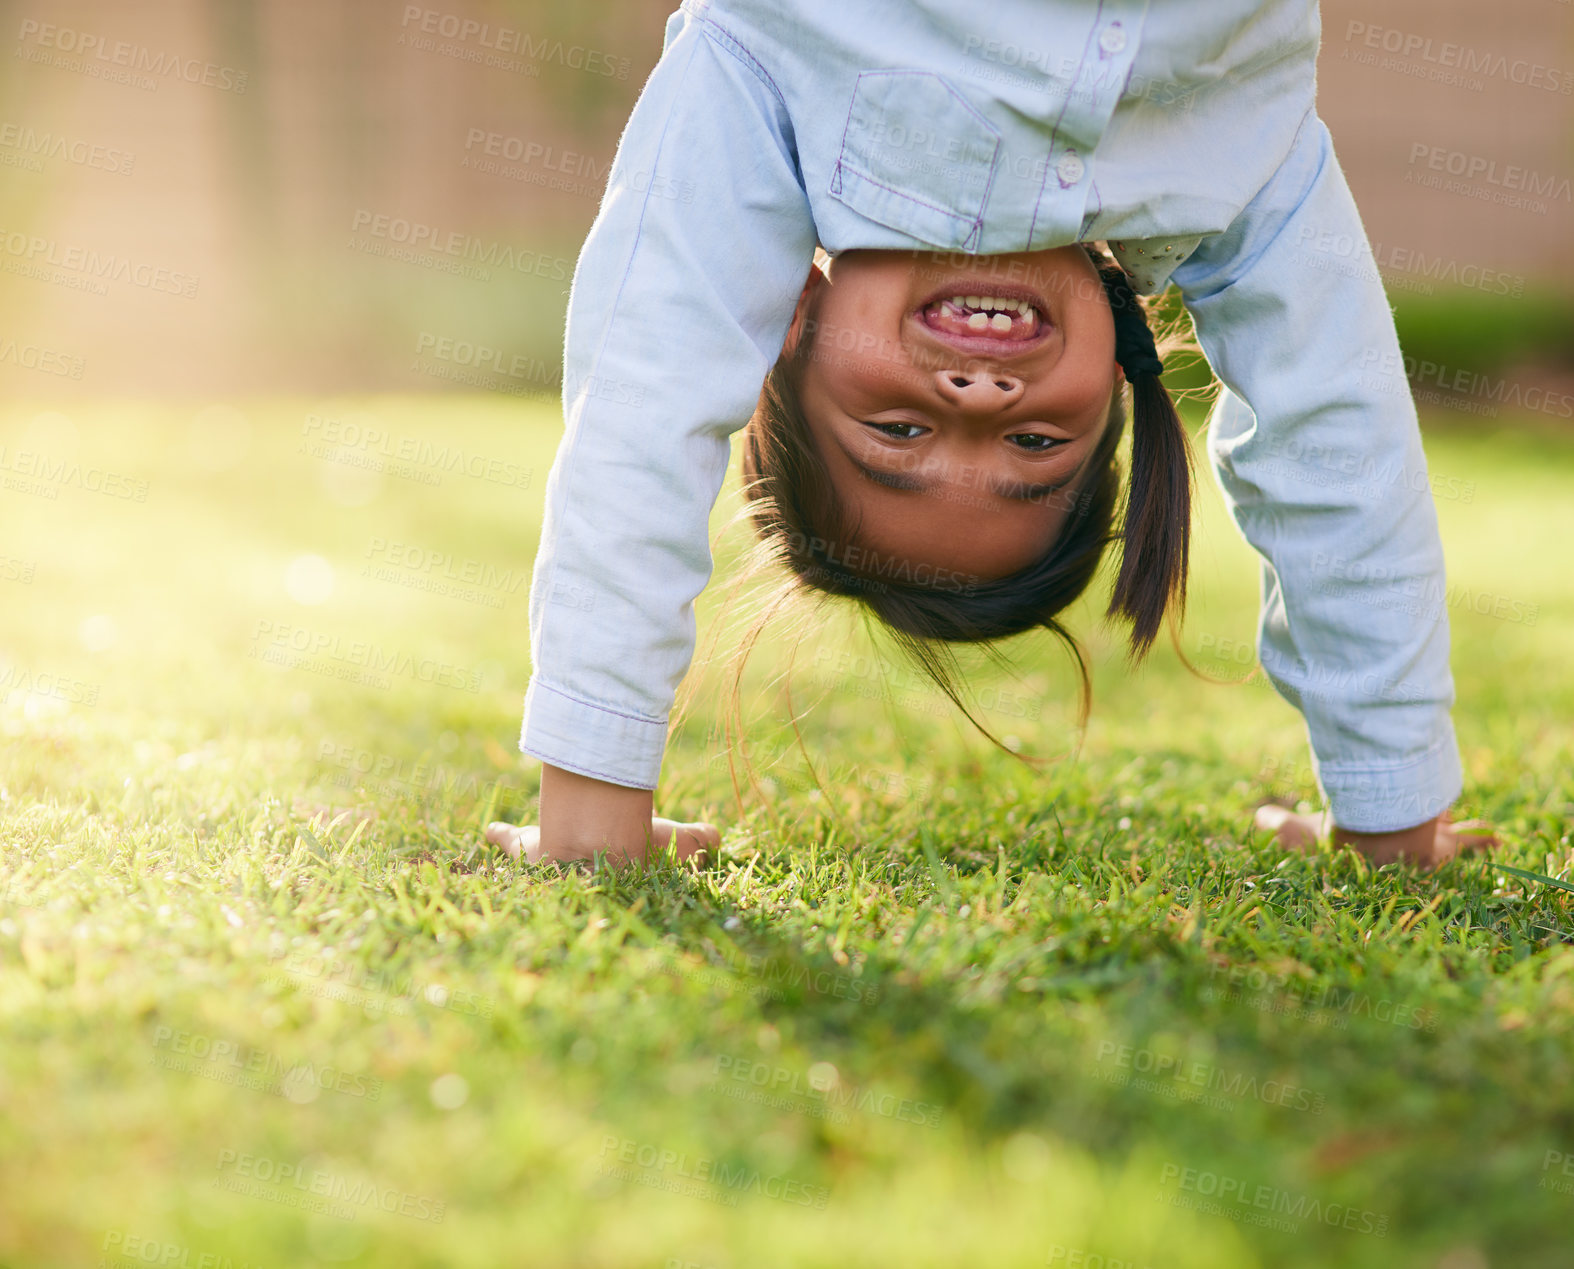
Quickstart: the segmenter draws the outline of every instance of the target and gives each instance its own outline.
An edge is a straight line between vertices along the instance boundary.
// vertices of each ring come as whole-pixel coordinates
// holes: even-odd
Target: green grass
[[[1570,878],[1574,443],[1479,427],[1431,435],[1433,470],[1471,496],[1439,502],[1459,606],[1453,613],[1466,809],[1499,826],[1507,872],[1477,859],[1425,876],[1338,856],[1288,857],[1246,827],[1261,795],[1314,796],[1299,718],[1258,681],[1218,687],[1190,675],[1167,646],[1133,674],[1087,603],[1074,618],[1095,665],[1095,715],[1078,744],[1071,669],[1047,639],[1014,644],[1015,674],[985,667],[975,678],[984,721],[1048,764],[1037,774],[977,738],[900,666],[888,668],[846,615],[805,623],[789,687],[781,678],[795,639],[783,624],[750,662],[743,699],[757,788],[738,806],[715,728],[729,667],[720,655],[695,670],[693,708],[670,749],[660,807],[725,824],[725,859],[712,871],[562,876],[501,861],[478,846],[487,819],[531,815],[536,776],[513,748],[528,665],[525,586],[557,424],[550,403],[396,399],[244,402],[241,414],[142,404],[9,409],[2,432],[7,478],[34,448],[82,464],[0,498],[0,1265],[460,1266],[1029,1266],[1183,1269],[1332,1265],[1391,1269],[1567,1266],[1574,1243],[1574,966],[1570,892],[1523,874]],[[1213,678],[1248,676],[1257,574],[1206,479],[1184,651]],[[393,453],[427,440],[532,470],[527,488],[421,466],[440,485],[351,465],[378,448],[314,451],[313,414],[382,429]],[[479,593],[456,597],[362,573],[379,540],[496,568]],[[296,665],[262,656],[285,629],[330,649]],[[147,482],[141,501],[85,490],[107,474]],[[727,628],[749,612],[718,586],[705,616]],[[369,683],[357,640],[381,648]]]

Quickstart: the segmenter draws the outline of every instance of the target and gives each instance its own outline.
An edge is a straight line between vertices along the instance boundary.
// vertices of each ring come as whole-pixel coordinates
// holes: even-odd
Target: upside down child
[[[739,430],[752,523],[800,587],[861,602],[909,649],[1063,630],[1057,616],[1088,587],[1111,543],[1120,553],[1109,610],[1140,657],[1184,599],[1191,513],[1187,438],[1165,386],[1144,300],[1174,285],[1222,390],[1209,418],[1208,453],[1235,522],[1262,559],[1259,659],[1276,690],[1304,714],[1327,816],[1259,813],[1284,841],[1303,844],[1325,829],[1376,859],[1436,863],[1481,842],[1448,817],[1461,788],[1446,614],[1394,603],[1394,594],[1442,589],[1443,560],[1416,416],[1382,282],[1317,245],[1368,241],[1314,100],[1320,18],[1314,1],[1010,0],[985,6],[818,0],[683,0],[620,142],[602,204],[576,267],[567,316],[563,438],[552,469],[529,609],[533,666],[519,747],[542,762],[539,826],[490,825],[491,842],[530,859],[636,861],[670,846],[682,857],[717,844],[716,828],[655,817],[654,797],[674,694],[695,650],[694,603],[712,573],[708,523]],[[1129,427],[1131,459],[1124,490],[1116,451]]]

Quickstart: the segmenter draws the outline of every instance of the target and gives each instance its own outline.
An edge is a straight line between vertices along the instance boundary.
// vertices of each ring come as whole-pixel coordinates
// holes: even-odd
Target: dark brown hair
[[[785,565],[794,577],[793,590],[856,598],[980,731],[994,739],[961,698],[951,644],[980,644],[993,656],[995,642],[1040,627],[1058,638],[1077,660],[1082,680],[1082,717],[1090,705],[1090,684],[1083,652],[1058,616],[1089,587],[1111,542],[1121,542],[1121,558],[1106,616],[1129,622],[1132,660],[1144,657],[1168,614],[1178,616],[1184,607],[1190,525],[1190,456],[1184,426],[1158,373],[1130,375],[1132,398],[1131,479],[1122,499],[1118,450],[1126,422],[1120,386],[1112,394],[1107,421],[1061,531],[1041,559],[1009,576],[956,586],[870,575],[849,566],[846,548],[856,531],[833,496],[830,477],[810,431],[799,394],[803,373],[814,352],[813,324],[808,323],[794,350],[780,357],[768,375],[756,411],[744,433],[742,462],[748,513],[767,555]],[[1095,248],[1086,247],[1113,304],[1141,309],[1121,268]],[[757,626],[741,651],[744,658],[758,633]]]

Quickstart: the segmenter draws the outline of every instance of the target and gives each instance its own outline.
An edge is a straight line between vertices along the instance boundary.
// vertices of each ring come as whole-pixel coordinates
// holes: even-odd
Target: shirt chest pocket
[[[940,75],[918,70],[866,71],[859,74],[829,192],[836,199],[868,219],[899,230],[935,247],[970,250],[977,246],[1000,149],[1000,132]]]

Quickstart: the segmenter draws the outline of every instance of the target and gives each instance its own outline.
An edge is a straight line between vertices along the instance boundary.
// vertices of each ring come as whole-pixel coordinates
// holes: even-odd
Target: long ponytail
[[[1178,618],[1184,611],[1191,515],[1191,456],[1185,428],[1161,377],[1163,371],[1146,314],[1119,265],[1101,264],[1099,270],[1116,324],[1116,357],[1132,390],[1132,457],[1123,519],[1121,564],[1112,592],[1108,616],[1130,620],[1132,652],[1138,658],[1147,653],[1168,611]]]

